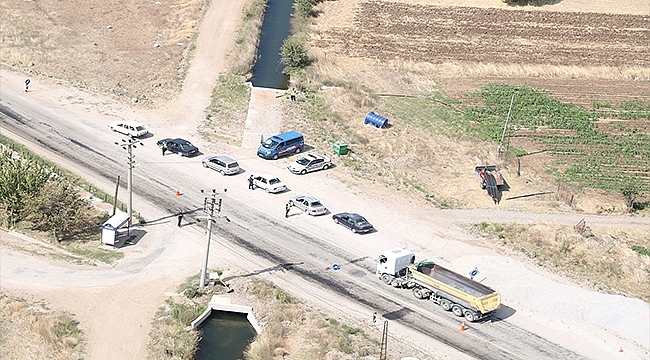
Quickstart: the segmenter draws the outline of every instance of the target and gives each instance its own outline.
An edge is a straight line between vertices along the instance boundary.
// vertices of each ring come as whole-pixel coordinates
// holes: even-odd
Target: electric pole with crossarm
[[[122,139],[122,143],[115,142],[115,144],[122,147],[127,153],[128,176],[127,178],[128,194],[129,200],[128,198],[127,211],[129,216],[128,223],[128,228],[132,227],[132,218],[133,214],[132,203],[133,196],[132,185],[132,176],[133,168],[135,163],[134,159],[135,155],[133,155],[132,149],[137,147],[136,145],[144,146],[139,140],[138,140],[130,136],[129,135],[128,140]]]
[[[207,269],[209,257],[210,246],[213,222],[214,222],[219,218],[224,218],[228,223],[231,220],[226,216],[221,216],[220,214],[222,202],[222,193],[218,193],[215,189],[211,189],[211,194],[210,194],[204,198],[204,205],[203,209],[208,215],[200,218],[208,220],[206,235],[207,233],[207,241],[205,258],[200,277],[200,289],[206,286]],[[203,194],[205,189],[200,189]],[[223,189],[224,194],[228,189]],[[215,216],[215,210],[217,214]],[[227,287],[227,285],[223,284]]]

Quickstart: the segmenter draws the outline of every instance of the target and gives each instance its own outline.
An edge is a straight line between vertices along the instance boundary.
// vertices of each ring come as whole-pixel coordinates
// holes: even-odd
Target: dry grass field
[[[195,42],[197,27],[208,6],[205,0],[175,0],[163,3],[153,1],[145,2],[134,0],[111,2],[94,0],[79,2],[64,2],[52,0],[40,1],[8,1],[0,3],[2,42],[0,61],[3,65],[35,77],[44,76],[93,92],[99,92],[110,95],[118,99],[147,106],[154,106],[171,99],[179,93]]]
[[[83,359],[84,340],[76,320],[69,314],[51,310],[41,303],[28,302],[22,299],[0,295],[0,358],[7,359],[41,359],[70,360]]]

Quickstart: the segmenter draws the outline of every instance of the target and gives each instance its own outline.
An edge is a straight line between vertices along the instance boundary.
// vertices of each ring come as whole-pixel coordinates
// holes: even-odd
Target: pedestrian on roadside
[[[296,101],[296,90],[294,89],[292,89],[290,95],[290,100],[292,101]]]
[[[162,156],[165,156],[165,154],[167,150],[167,142],[163,142],[162,147]]]
[[[25,81],[25,92],[28,92],[29,85],[31,81],[28,77]]]
[[[181,222],[183,218],[183,214],[182,210],[180,211],[179,212],[177,216],[178,220],[177,226],[180,228],[181,226]]]
[[[377,318],[377,314],[378,316],[377,312],[374,312],[373,315],[372,320],[373,324],[376,324]]]
[[[251,176],[248,179],[248,189],[254,190],[253,175],[249,175]]]
[[[285,218],[288,218],[288,215],[291,208],[291,203],[289,202],[287,202],[285,206]]]

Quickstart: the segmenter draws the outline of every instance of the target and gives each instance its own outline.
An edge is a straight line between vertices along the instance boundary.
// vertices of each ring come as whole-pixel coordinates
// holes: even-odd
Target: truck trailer
[[[377,277],[385,283],[397,288],[411,289],[415,297],[419,299],[430,300],[441,306],[444,311],[452,311],[457,317],[463,317],[470,322],[474,322],[489,316],[500,307],[500,294],[491,288],[471,279],[436,264],[432,261],[424,260],[416,262],[414,253],[404,249],[396,248],[382,253],[377,262]]]

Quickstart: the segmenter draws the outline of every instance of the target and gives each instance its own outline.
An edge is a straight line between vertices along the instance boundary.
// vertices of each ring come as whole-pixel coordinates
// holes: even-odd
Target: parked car
[[[144,125],[136,121],[128,120],[121,120],[119,121],[115,121],[108,124],[108,126],[112,131],[120,133],[134,137],[139,137],[147,134],[148,131]]]
[[[332,216],[335,223],[340,224],[348,228],[355,233],[368,232],[374,229],[373,225],[368,222],[364,217],[356,213],[339,213]]]
[[[161,149],[165,143],[167,147],[167,152],[177,153],[182,156],[190,156],[198,154],[198,148],[190,143],[189,141],[179,138],[174,139],[168,138],[157,141],[157,144]]]
[[[327,157],[309,153],[296,161],[292,163],[287,167],[292,173],[296,174],[300,174],[304,175],[308,172],[319,170],[326,170],[331,167],[331,160]]]
[[[215,170],[219,172],[223,175],[237,174],[240,170],[239,165],[235,160],[227,156],[211,156],[205,157],[202,161],[202,165],[207,168]]]
[[[258,174],[252,174],[253,180],[253,187],[258,188],[264,189],[268,193],[277,193],[283,191],[287,189],[285,184],[277,177],[270,174],[262,174],[256,173]]]
[[[316,198],[312,196],[301,195],[297,195],[290,198],[289,203],[292,206],[294,206],[309,215],[321,215],[327,213],[327,208]]]

